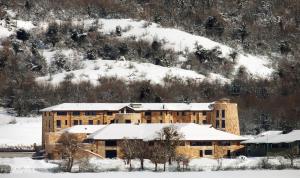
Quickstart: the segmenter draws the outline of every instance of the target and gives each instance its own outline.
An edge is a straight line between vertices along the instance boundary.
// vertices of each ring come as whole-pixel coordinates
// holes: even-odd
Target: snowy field
[[[13,115],[9,114],[8,114],[6,109],[0,107],[0,148],[15,147],[23,148],[26,147],[32,147],[35,142],[38,145],[42,144],[41,143],[42,127],[42,123],[41,116],[27,117],[14,117]]]
[[[262,170],[262,162],[266,158],[253,158],[248,158],[222,159],[220,160],[204,158],[200,159],[192,159],[189,164],[188,169],[192,172],[206,172],[226,170],[228,171],[237,170]],[[14,158],[0,158],[0,164],[10,165],[12,169],[11,173],[15,174],[28,173],[48,173],[59,172],[57,169],[58,165],[50,161],[40,160],[33,160],[28,157],[18,157]],[[79,164],[75,163],[73,168],[73,172],[78,172],[79,169],[84,170],[89,170],[85,172],[96,172],[100,173],[105,172],[129,172],[129,165],[124,165],[124,160],[118,159],[107,159],[91,158],[88,162],[84,162],[84,167],[79,168]],[[267,162],[275,168],[275,166],[284,165],[289,165],[289,160],[277,157],[278,158],[269,158]],[[154,164],[150,160],[146,160],[144,165],[145,169],[143,172],[154,172]],[[177,164],[173,163],[172,165],[166,165],[166,172],[177,172]],[[139,160],[132,160],[132,166],[133,172],[139,171],[140,165]],[[294,165],[300,167],[300,159],[296,160]],[[158,165],[158,171],[162,172],[163,168],[163,165]]]
[[[80,178],[84,177],[91,178],[201,178],[199,177],[206,178],[267,178],[265,177],[274,178],[300,178],[300,171],[294,170],[273,171],[265,170],[260,170],[258,171],[225,171],[203,172],[169,172],[165,173],[159,172],[160,173],[150,172],[116,172],[94,173],[83,173],[75,174],[65,173],[51,174],[47,173],[29,174],[14,174],[0,175],[0,177],[7,178],[65,178]]]

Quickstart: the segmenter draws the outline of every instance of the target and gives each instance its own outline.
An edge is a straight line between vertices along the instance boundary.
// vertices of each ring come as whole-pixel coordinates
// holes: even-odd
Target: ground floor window
[[[73,120],[73,125],[78,125],[79,124],[78,120]]]
[[[56,120],[56,124],[57,128],[61,128],[61,120]]]
[[[88,124],[91,125],[93,125],[93,120],[88,120]]]
[[[126,123],[131,123],[131,120],[126,119],[125,122]]]
[[[107,158],[111,158],[109,159],[113,158],[116,158],[117,156],[117,150],[106,150],[105,153],[105,157]]]
[[[147,119],[147,123],[151,123],[151,122],[150,118],[148,121]]]
[[[205,150],[205,155],[212,155],[213,151],[212,153],[212,150]]]
[[[199,157],[203,157],[203,150],[200,150],[199,153]]]

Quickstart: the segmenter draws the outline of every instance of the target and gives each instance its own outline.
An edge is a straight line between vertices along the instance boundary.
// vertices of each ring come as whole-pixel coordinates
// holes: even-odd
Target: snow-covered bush
[[[11,172],[11,166],[9,165],[0,165],[0,174],[9,173]]]

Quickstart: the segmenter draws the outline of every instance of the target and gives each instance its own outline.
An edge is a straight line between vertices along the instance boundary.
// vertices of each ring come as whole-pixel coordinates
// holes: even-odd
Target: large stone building
[[[69,128],[79,125],[98,125],[93,128],[102,127],[105,125],[111,125],[115,124],[122,125],[126,124],[133,125],[152,125],[155,123],[163,124],[193,123],[196,125],[211,125],[212,127],[221,131],[236,135],[240,135],[239,123],[237,105],[236,103],[232,103],[227,99],[223,99],[210,103],[66,103],[43,109],[42,145],[48,153],[58,139],[59,133]],[[230,148],[228,153],[226,148],[226,154],[220,154],[213,151],[212,157],[218,157],[228,155],[230,151],[233,152],[240,149],[239,140],[236,140],[228,145],[234,145],[234,147]],[[216,145],[220,145],[215,140],[211,140],[209,146],[216,148]],[[96,150],[100,153],[99,149],[90,148],[90,150]],[[87,137],[87,133],[83,133],[83,138]],[[184,148],[190,148],[187,146],[192,144],[186,144]],[[194,140],[184,140],[190,143]],[[228,144],[229,140],[222,140]],[[125,132],[121,133],[125,138]],[[199,152],[198,156],[200,157],[201,153]],[[195,153],[191,155],[195,157]],[[105,157],[105,154],[100,154]],[[116,132],[120,132],[117,129]]]

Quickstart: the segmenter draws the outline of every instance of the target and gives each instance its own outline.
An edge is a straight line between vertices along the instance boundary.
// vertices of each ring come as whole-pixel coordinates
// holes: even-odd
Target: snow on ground
[[[274,178],[298,178],[300,175],[300,171],[294,170],[268,171],[270,170],[261,170],[257,171],[227,171],[205,172],[161,172],[157,173],[153,172],[116,172],[94,173],[81,173],[75,174],[65,173],[47,174],[43,173],[35,174],[10,174],[0,176],[6,178],[41,178],[39,177],[48,178],[83,178],[81,177],[97,178],[101,177],[102,178],[155,178],[197,178],[201,177],[206,178],[234,178],[232,177],[239,178],[254,178],[252,177],[259,178],[271,177]]]
[[[35,143],[40,146],[41,142],[42,128],[41,116],[31,117],[15,117],[12,115],[6,113],[6,109],[0,107],[0,148],[3,147],[7,148],[8,147],[27,147],[31,146]],[[12,121],[14,120],[17,122],[14,124],[10,124],[8,123]]]
[[[15,33],[16,30],[19,29],[31,30],[31,29],[35,28],[35,27],[31,21],[15,20],[11,20],[10,24],[7,24],[5,20],[0,20],[0,40],[8,37]]]
[[[245,175],[243,177],[247,178],[248,174],[262,176],[273,175],[272,173],[275,172],[278,177],[292,176],[288,178],[300,176],[300,170],[283,170],[279,171],[263,170],[247,170],[239,171],[241,170],[229,171],[212,171],[219,165],[217,160],[204,158],[200,159],[195,159],[191,161],[189,167],[191,172],[177,172],[175,163],[171,166],[167,166],[167,172],[160,172],[163,170],[163,166],[159,164],[159,172],[155,173],[153,171],[155,166],[149,160],[145,160],[145,171],[138,171],[139,165],[139,160],[132,160],[133,172],[128,172],[128,165],[125,165],[123,160],[117,159],[99,159],[91,160],[91,163],[98,169],[95,169],[96,173],[53,173],[53,171],[57,170],[57,165],[50,162],[46,162],[45,160],[34,160],[24,157],[26,158],[0,158],[0,164],[9,165],[13,168],[11,174],[1,175],[0,176],[1,177],[5,176],[12,177],[24,175],[32,177],[38,176],[42,177],[63,176],[70,177],[79,176],[92,176],[105,177],[109,175],[114,176],[122,177],[123,176],[127,177],[131,176],[146,176],[150,174],[155,177],[162,176],[162,177],[177,176],[183,177],[188,176],[194,176],[201,177],[201,175],[217,176],[224,175],[234,177],[233,175],[237,174],[237,175],[241,174]],[[230,167],[239,167],[244,166],[250,169],[258,165],[263,158],[247,158],[243,160],[238,158],[234,159],[223,159],[221,167],[223,168]],[[278,158],[270,158],[270,164],[277,165],[279,160]],[[300,165],[298,159],[296,164]]]
[[[152,82],[157,84],[161,84],[166,76],[175,76],[182,79],[192,79],[201,81],[205,78],[203,75],[199,74],[194,71],[181,69],[174,67],[163,67],[148,63],[141,63],[126,61],[121,61],[104,60],[100,60],[88,61],[84,61],[85,68],[83,69],[67,72],[60,73],[51,76],[53,81],[50,80],[51,84],[57,84],[62,81],[63,81],[66,75],[72,73],[74,74],[73,82],[86,81],[90,80],[92,84],[97,84],[99,77],[117,77],[126,81],[146,80],[150,80]],[[41,77],[37,78],[37,81],[44,82],[50,81],[49,80],[49,76]]]

